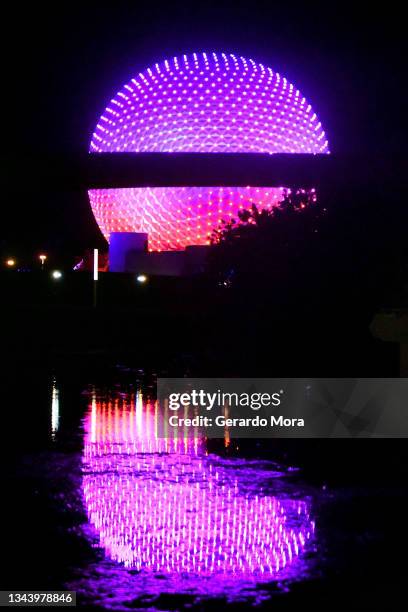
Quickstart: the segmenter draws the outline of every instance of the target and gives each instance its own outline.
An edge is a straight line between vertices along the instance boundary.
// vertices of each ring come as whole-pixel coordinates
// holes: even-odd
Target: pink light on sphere
[[[271,69],[248,59],[230,54],[195,53],[156,64],[133,78],[115,95],[101,116],[91,139],[90,153],[147,152],[256,153],[329,153],[329,145],[318,117],[302,94],[285,78]],[[149,236],[149,247],[154,250],[177,250],[193,244],[208,244],[212,230],[218,227],[220,219],[236,218],[239,210],[254,203],[261,209],[272,207],[282,200],[283,188],[213,187],[138,188],[89,190],[89,196],[93,212],[103,234],[108,240],[111,232],[146,232]]]

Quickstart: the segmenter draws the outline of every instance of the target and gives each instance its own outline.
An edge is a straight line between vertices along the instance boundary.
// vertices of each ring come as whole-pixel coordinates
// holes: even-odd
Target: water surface
[[[158,421],[164,416],[154,399],[144,396],[141,389],[104,391],[93,388],[89,393],[89,404],[83,422],[83,437],[81,495],[88,519],[82,526],[80,536],[88,539],[99,553],[98,560],[81,569],[81,574],[66,586],[78,592],[78,601],[119,610],[133,608],[163,609],[163,596],[178,598],[171,606],[184,605],[193,606],[220,597],[231,604],[239,602],[255,605],[269,598],[272,591],[289,589],[292,581],[302,580],[313,571],[316,553],[316,519],[310,491],[291,480],[292,472],[270,461],[249,459],[230,451],[227,456],[221,449],[232,444],[227,437],[220,446],[221,454],[208,453],[206,440],[197,432],[171,431],[166,439],[158,435],[163,429]],[[58,390],[53,389],[51,435],[57,435]]]

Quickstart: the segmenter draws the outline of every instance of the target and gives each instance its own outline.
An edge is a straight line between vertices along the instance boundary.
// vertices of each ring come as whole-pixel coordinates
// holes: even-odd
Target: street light
[[[16,260],[12,258],[10,258],[6,260],[6,265],[11,268],[15,266],[16,264]]]
[[[41,269],[45,268],[44,267],[45,260],[47,259],[47,255],[43,254],[41,254],[39,255],[39,259],[41,262]]]
[[[62,278],[62,272],[58,270],[54,270],[51,274],[52,278],[56,280],[58,280]]]
[[[147,282],[148,278],[146,275],[142,274],[141,274],[136,277],[137,282],[142,283],[143,283]]]

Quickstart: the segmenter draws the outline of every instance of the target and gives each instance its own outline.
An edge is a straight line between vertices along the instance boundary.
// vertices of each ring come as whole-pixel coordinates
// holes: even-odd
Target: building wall
[[[113,232],[110,234],[109,249],[109,272],[127,272],[126,263],[129,252],[133,251],[138,252],[146,252],[147,250],[148,235],[146,233],[124,232]]]
[[[175,251],[147,252],[147,233],[128,233],[112,233],[110,237],[109,258],[109,271],[151,275],[174,276],[187,276],[202,273],[205,269],[208,246],[190,246],[185,250]]]
[[[204,272],[205,268],[205,264],[208,248],[204,247],[190,247],[185,250],[181,251],[147,252],[133,251],[129,251],[126,260],[126,271],[138,274],[172,276],[188,276],[198,274]]]

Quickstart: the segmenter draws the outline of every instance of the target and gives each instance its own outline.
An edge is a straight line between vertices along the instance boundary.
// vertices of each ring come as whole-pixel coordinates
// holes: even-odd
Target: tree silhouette
[[[233,219],[223,223],[212,235],[213,250],[210,259],[210,268],[220,276],[233,274],[240,285],[250,283],[251,279],[256,283],[260,281],[281,282],[285,287],[307,254],[310,264],[315,255],[320,236],[326,224],[327,210],[317,200],[315,192],[302,190],[288,191],[284,193],[284,200],[273,208],[260,210],[253,204],[249,209],[240,211],[238,220]]]
[[[401,213],[394,217],[392,207],[383,196],[363,191],[350,193],[346,191],[316,196],[315,192],[287,190],[280,204],[268,210],[259,210],[254,205],[242,211],[238,217],[222,224],[213,235],[209,259],[210,276],[222,288],[228,289],[215,307],[229,327],[235,326],[242,338],[242,344],[250,345],[248,338],[253,338],[252,355],[258,354],[260,343],[278,346],[279,356],[275,358],[275,365],[282,363],[284,353],[290,366],[294,361],[294,349],[298,354],[297,363],[311,362],[311,352],[314,346],[314,363],[321,373],[326,362],[331,364],[329,375],[350,374],[350,369],[340,370],[340,364],[357,364],[360,369],[365,359],[369,361],[373,348],[369,328],[373,315],[381,306],[395,305],[406,299],[407,271],[407,250],[404,225],[400,223]],[[274,358],[267,350],[267,360]]]

